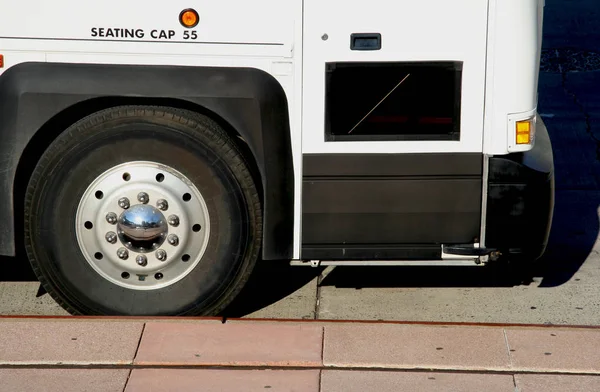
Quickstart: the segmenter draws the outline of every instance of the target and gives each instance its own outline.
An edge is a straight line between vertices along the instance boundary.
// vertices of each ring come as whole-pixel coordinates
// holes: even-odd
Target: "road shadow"
[[[241,317],[262,309],[288,296],[318,277],[325,268],[291,267],[288,261],[263,261],[259,260],[252,274],[244,288],[234,301],[222,312],[222,316],[233,318]],[[0,257],[0,262],[4,266],[1,281],[6,282],[27,282],[38,281],[26,257]],[[37,295],[44,295],[46,291],[42,290]]]
[[[597,240],[599,230],[598,215],[598,207],[600,203],[599,191],[563,190],[557,190],[557,198],[554,223],[548,248],[543,257],[533,265],[531,275],[542,278],[539,287],[556,287],[572,280],[583,264],[587,261],[598,257],[594,250],[594,246]]]
[[[285,298],[315,279],[321,274],[324,268],[299,267],[293,267],[289,265],[289,261],[281,260],[283,261],[259,261],[256,266],[248,282],[242,291],[230,305],[222,312],[222,316],[230,318],[237,318],[242,317],[264,308]]]
[[[498,265],[499,266],[471,267],[351,267],[336,267],[321,281],[321,286],[331,286],[339,288],[353,288],[357,289],[368,288],[394,288],[455,287],[510,287],[523,283],[521,279],[508,268]]]
[[[546,0],[538,112],[543,114],[553,144],[556,178],[556,201],[554,221],[548,250],[533,272],[543,278],[540,287],[554,287],[568,282],[587,260],[596,256],[594,248],[599,233],[598,210],[600,203],[600,139],[599,135],[600,97],[597,93],[600,89],[600,31],[596,28],[600,22],[600,9],[596,0]]]
[[[559,286],[573,279],[575,274],[592,254],[599,230],[599,225],[597,209],[600,204],[600,191],[587,192],[575,189],[558,189],[556,193],[555,210],[549,244],[544,256],[534,263],[515,265],[503,262],[480,267],[335,267],[322,281],[320,286],[331,286],[339,288],[421,288],[425,287],[444,288],[458,288],[511,287],[527,285],[535,285],[540,288],[546,288]],[[563,148],[558,148],[559,158]],[[571,164],[569,169],[575,168]]]
[[[23,256],[15,257],[0,256],[0,263],[3,267],[2,278],[0,280],[10,282],[23,282],[36,281],[37,279],[27,258]]]
[[[373,288],[466,287],[476,288],[489,287],[510,287],[535,284],[539,288],[559,286],[573,279],[575,274],[591,255],[598,235],[599,226],[597,209],[600,204],[600,192],[588,192],[576,190],[557,190],[555,210],[549,245],[543,257],[534,263],[514,265],[504,262],[481,267],[476,266],[470,267],[336,267],[321,281],[321,286],[332,286],[342,288]]]

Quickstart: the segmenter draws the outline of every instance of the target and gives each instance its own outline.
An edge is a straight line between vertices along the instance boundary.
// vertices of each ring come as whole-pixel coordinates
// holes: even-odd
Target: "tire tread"
[[[250,226],[250,238],[247,252],[238,272],[221,297],[207,309],[200,312],[190,311],[182,315],[216,315],[223,311],[227,306],[239,293],[247,282],[258,259],[262,240],[262,203],[247,162],[242,152],[231,137],[213,120],[205,115],[187,110],[156,106],[123,106],[103,110],[80,120],[62,133],[44,152],[31,176],[25,197],[25,229],[24,238],[26,251],[34,273],[47,293],[63,308],[71,314],[78,315],[83,313],[72,303],[77,303],[76,299],[63,291],[50,281],[36,254],[34,245],[35,235],[31,232],[29,222],[32,217],[34,192],[45,185],[46,180],[52,172],[52,164],[58,157],[58,161],[71,144],[91,129],[105,122],[118,120],[122,118],[141,117],[159,119],[163,122],[174,122],[187,127],[194,132],[201,132],[210,143],[209,147],[225,160],[238,182],[244,194]]]

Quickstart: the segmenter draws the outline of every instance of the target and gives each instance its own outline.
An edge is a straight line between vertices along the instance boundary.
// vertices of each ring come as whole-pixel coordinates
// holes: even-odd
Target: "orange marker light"
[[[0,68],[3,68],[4,66],[4,58],[2,54],[0,54]]]
[[[191,9],[186,9],[181,12],[179,17],[181,25],[188,28],[192,28],[196,26],[199,22],[199,16],[197,12],[195,10]]]
[[[533,119],[529,119],[531,120],[519,121],[516,124],[516,144],[520,145],[525,144],[530,144],[533,136],[533,129],[534,125],[533,123]]]

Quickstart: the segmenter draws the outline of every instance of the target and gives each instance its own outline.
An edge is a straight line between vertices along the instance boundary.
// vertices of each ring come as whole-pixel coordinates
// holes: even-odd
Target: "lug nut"
[[[143,204],[147,204],[149,201],[149,196],[148,194],[144,192],[140,192],[137,197],[138,201]]]
[[[128,198],[124,197],[120,199],[119,198],[118,205],[123,209],[128,209],[130,206],[130,202]]]
[[[117,234],[111,231],[112,232],[108,232],[105,236],[105,238],[109,243],[114,244],[117,242]]]
[[[176,227],[179,225],[180,221],[178,216],[174,215],[170,215],[168,218],[168,224],[172,226]]]
[[[142,255],[138,255],[136,258],[136,263],[141,266],[146,266],[148,262],[146,256]]]
[[[161,249],[160,249],[155,252],[155,254],[156,258],[160,261],[165,261],[167,258],[167,254],[165,250]]]
[[[128,259],[129,255],[128,250],[124,248],[119,248],[117,252],[117,255],[120,259],[124,260]]]
[[[159,199],[157,202],[157,208],[163,211],[166,211],[168,208],[168,202],[164,199]]]
[[[167,239],[168,243],[173,246],[177,246],[179,243],[179,239],[177,235],[173,234],[172,234],[167,237]]]
[[[109,224],[116,224],[118,218],[116,214],[112,212],[111,212],[106,215],[106,219]]]

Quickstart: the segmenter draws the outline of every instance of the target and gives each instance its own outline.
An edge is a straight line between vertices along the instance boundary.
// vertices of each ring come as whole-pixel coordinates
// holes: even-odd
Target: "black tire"
[[[261,203],[249,168],[234,142],[216,122],[205,116],[192,112],[162,107],[127,106],[108,109],[89,116],[70,127],[53,142],[42,156],[31,178],[25,197],[25,246],[35,274],[49,294],[71,314],[104,315],[216,315],[234,299],[246,282],[259,255],[262,235]],[[190,179],[205,198],[210,218],[211,229],[207,248],[199,264],[183,279],[167,287],[144,291],[125,288],[107,281],[89,265],[78,245],[75,228],[77,206],[86,189],[101,173],[119,164],[138,160],[154,161],[172,167]]]

